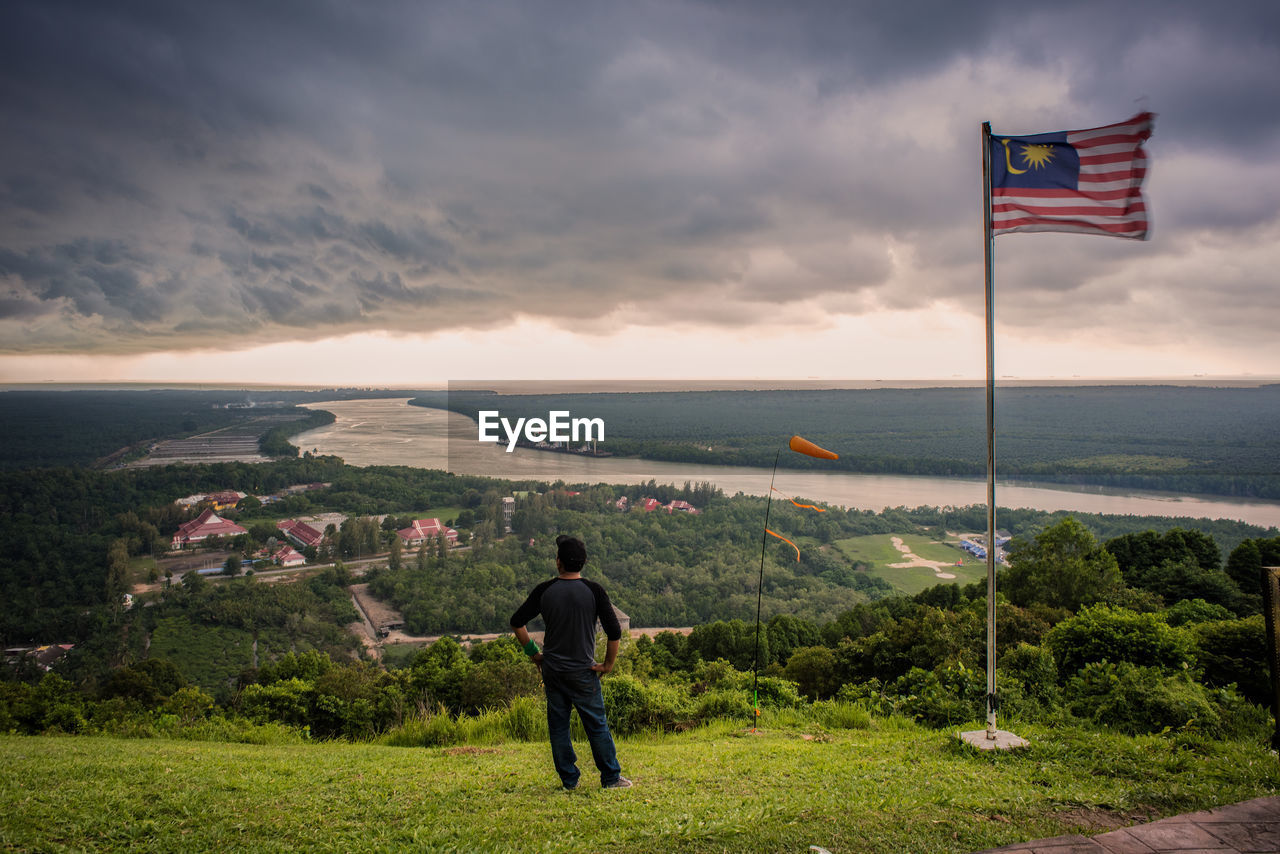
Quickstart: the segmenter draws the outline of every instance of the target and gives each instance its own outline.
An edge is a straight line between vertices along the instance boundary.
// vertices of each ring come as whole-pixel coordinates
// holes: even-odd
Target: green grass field
[[[837,540],[835,545],[848,559],[864,562],[872,566],[868,573],[887,580],[899,594],[913,595],[933,586],[944,583],[966,584],[985,578],[986,572],[985,564],[962,550],[957,543],[941,543],[924,536],[909,534],[878,534]],[[927,567],[894,567],[890,565],[907,561],[904,554],[891,543],[895,536],[901,539],[910,552],[925,560],[950,564],[942,571],[954,575],[954,579],[939,579],[934,570]],[[964,566],[954,566],[956,560],[964,560]]]
[[[459,506],[449,506],[445,507],[434,507],[428,510],[419,510],[394,513],[397,517],[410,516],[415,519],[422,519],[437,518],[443,523],[448,524],[449,521],[456,519],[463,509]]]
[[[401,748],[343,743],[258,745],[73,737],[0,737],[0,849],[28,851],[481,851],[616,852],[806,851],[813,844],[838,852],[962,852],[1073,832],[1092,833],[1159,817],[1274,794],[1280,783],[1280,764],[1262,745],[1250,746],[1185,737],[1125,737],[1065,728],[1015,726],[1033,745],[1016,753],[982,754],[960,745],[953,732],[930,730],[896,719],[874,719],[869,729],[831,732],[767,716],[761,735],[749,735],[728,721],[679,735],[640,736],[618,742],[624,772],[637,783],[631,790],[601,790],[590,773],[576,792],[560,791],[545,743],[509,743],[449,748]]]

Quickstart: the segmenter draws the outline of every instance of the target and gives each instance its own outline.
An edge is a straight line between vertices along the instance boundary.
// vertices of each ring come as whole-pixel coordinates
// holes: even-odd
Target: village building
[[[673,512],[682,512],[696,515],[701,512],[688,502],[683,500],[673,500],[668,504],[664,506],[669,514]]]
[[[307,559],[292,547],[287,545],[274,554],[272,559],[277,564],[284,567],[294,567],[304,565]]]
[[[277,528],[292,542],[299,548],[318,547],[322,544],[324,538],[323,533],[303,522],[290,519],[277,522]]]
[[[47,673],[51,671],[55,665],[68,655],[75,645],[70,643],[44,645],[33,647],[13,647],[4,649],[4,659],[6,667],[14,672],[24,664],[29,664],[41,672]]]
[[[645,512],[650,512],[662,506],[658,500],[654,498],[645,498],[641,500],[639,507]]]
[[[177,499],[175,503],[183,506],[190,507],[201,504],[210,504],[215,511],[233,508],[238,504],[240,500],[246,497],[247,493],[231,490],[224,490],[211,493],[199,493]]]
[[[194,519],[182,524],[174,535],[171,544],[171,549],[177,550],[195,544],[213,537],[231,537],[247,533],[246,529],[217,515],[212,508],[205,510]]]
[[[226,490],[208,494],[205,500],[211,502],[215,511],[233,508],[238,504],[240,500],[246,497],[246,493],[230,490]]]
[[[433,541],[442,534],[451,546],[457,544],[458,538],[458,531],[443,525],[437,517],[429,519],[415,520],[410,527],[399,530],[397,533],[406,546],[418,546],[429,541]]]
[[[502,498],[502,506],[504,533],[512,533],[512,520],[515,509],[515,498],[511,496]]]

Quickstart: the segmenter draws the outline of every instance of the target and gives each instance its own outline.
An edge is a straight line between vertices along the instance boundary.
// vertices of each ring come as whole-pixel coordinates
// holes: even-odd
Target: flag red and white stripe
[[[1037,231],[1079,232],[1140,239],[1147,237],[1149,227],[1148,212],[1140,190],[1147,171],[1147,156],[1141,144],[1150,137],[1154,114],[1143,112],[1124,122],[1099,128],[1066,132],[1066,142],[1079,154],[1079,175],[1077,189],[1061,188],[991,187],[992,234]]]

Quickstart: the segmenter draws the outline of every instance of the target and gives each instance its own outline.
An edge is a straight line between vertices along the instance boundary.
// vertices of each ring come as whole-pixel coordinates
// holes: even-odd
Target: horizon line
[[[99,380],[77,381],[57,380],[0,382],[0,390],[185,389],[268,391],[438,391],[507,388],[592,387],[599,391],[612,387],[646,387],[650,390],[842,390],[846,389],[982,387],[986,378],[955,376],[922,378],[789,378],[767,377],[677,378],[488,379],[436,380],[419,384],[246,382],[233,380],[187,381],[159,380]],[[1169,385],[1256,387],[1280,383],[1280,376],[1244,374],[1195,374],[1154,376],[1049,376],[1043,377],[1006,375],[995,379],[996,386]]]

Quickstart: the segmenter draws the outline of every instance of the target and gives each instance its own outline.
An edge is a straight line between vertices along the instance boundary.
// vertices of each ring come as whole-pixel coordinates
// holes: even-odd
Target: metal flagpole
[[[991,202],[991,167],[990,122],[982,124],[982,154],[986,319],[986,415],[987,447],[987,531],[986,549],[987,569],[987,672],[986,729],[961,733],[962,740],[982,749],[1002,749],[1025,746],[1028,742],[1011,733],[997,730],[998,697],[996,683],[996,552],[994,377],[994,319],[993,244]]]
[[[995,659],[996,655],[995,559],[996,555],[995,454],[994,387],[994,298],[993,275],[993,242],[991,212],[990,122],[983,122],[983,153],[984,231],[986,322],[986,406],[987,472],[987,643],[987,738],[994,739],[997,728]]]

